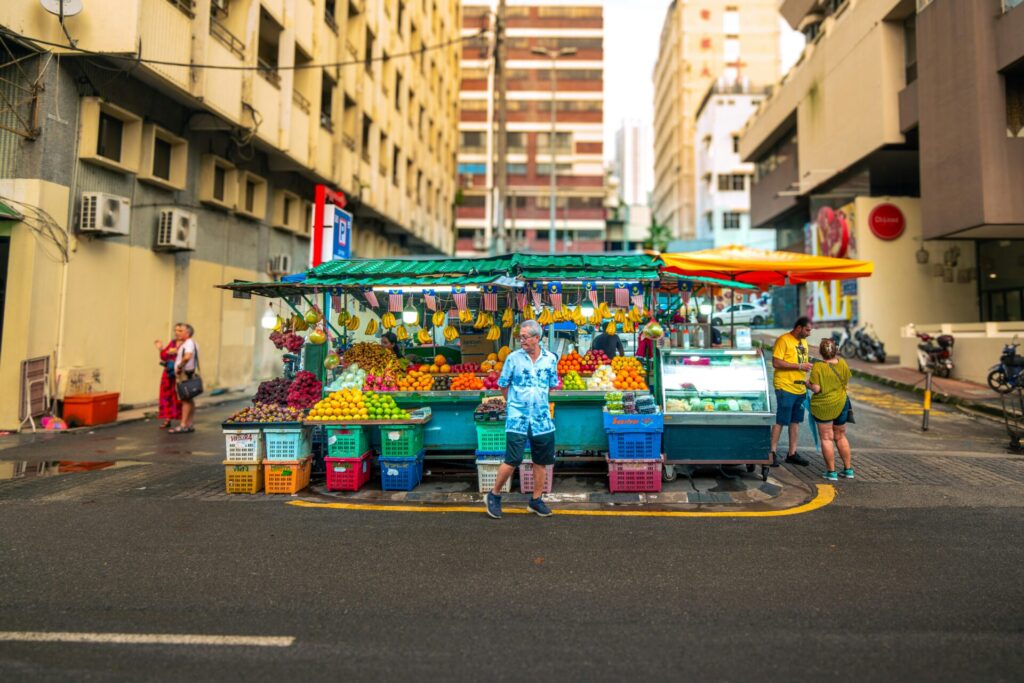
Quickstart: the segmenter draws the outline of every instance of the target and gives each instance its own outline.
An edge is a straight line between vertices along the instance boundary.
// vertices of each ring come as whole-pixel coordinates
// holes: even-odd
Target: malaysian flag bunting
[[[516,298],[517,310],[522,311],[526,308],[527,296],[525,291],[516,291]]]
[[[532,293],[534,308],[538,309],[542,308],[542,294],[545,286],[541,283],[535,283],[532,288]]]
[[[459,311],[466,310],[468,305],[467,302],[467,297],[466,288],[463,286],[457,286],[452,288],[454,303]]]
[[[644,302],[644,298],[642,286],[638,283],[630,283],[629,290],[633,306],[642,310]]]
[[[377,308],[379,304],[375,294],[372,289],[372,287],[363,287],[362,290],[363,295],[368,305],[372,308]]]
[[[584,281],[583,283],[584,289],[587,294],[587,296],[595,308],[598,306],[597,286],[595,281]]]
[[[436,311],[436,297],[435,290],[431,289],[426,289],[423,293],[424,298],[424,302],[428,310]]]
[[[627,286],[625,283],[615,282],[615,294],[614,296],[615,306],[621,308],[625,308],[629,306],[629,291]]]
[[[401,312],[403,308],[403,294],[402,290],[396,289],[389,289],[389,312]]]
[[[331,294],[331,308],[334,313],[340,313],[342,309],[342,298],[339,292],[333,291]]]
[[[483,288],[483,295],[482,297],[484,310],[490,312],[496,312],[498,307],[497,298],[497,286],[493,285],[485,285]]]
[[[691,294],[692,287],[692,283],[680,279],[677,283],[678,290],[682,303],[686,306],[688,306]]]
[[[557,282],[551,282],[547,287],[549,298],[555,310],[560,310],[562,307],[562,284]]]

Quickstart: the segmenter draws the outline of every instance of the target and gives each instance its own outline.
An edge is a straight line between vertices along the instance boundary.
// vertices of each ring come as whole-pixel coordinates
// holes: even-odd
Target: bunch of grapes
[[[290,407],[302,409],[309,409],[321,399],[322,391],[322,385],[313,373],[306,371],[301,371],[296,374],[288,393],[287,403]]]
[[[301,349],[304,343],[304,338],[296,333],[291,331],[283,333],[278,331],[274,331],[269,335],[269,339],[278,350],[285,349],[292,353],[298,353]]]
[[[256,395],[253,401],[256,404],[271,404],[285,406],[288,404],[288,395],[291,384],[290,381],[284,378],[278,378],[271,380],[261,382],[257,390]]]

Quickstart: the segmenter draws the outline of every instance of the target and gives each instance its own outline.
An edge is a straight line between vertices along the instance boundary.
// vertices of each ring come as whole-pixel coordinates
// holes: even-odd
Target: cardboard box
[[[463,363],[471,362],[478,363],[486,360],[488,354],[496,353],[497,349],[497,342],[487,340],[485,334],[477,334],[475,335],[462,335],[460,339],[461,340],[462,360]]]

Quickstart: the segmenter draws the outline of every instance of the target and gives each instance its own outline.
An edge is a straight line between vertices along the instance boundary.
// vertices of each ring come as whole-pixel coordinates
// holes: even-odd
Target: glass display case
[[[661,363],[663,405],[665,414],[722,413],[767,413],[772,411],[765,362],[759,350],[716,349],[708,350],[665,349],[662,354]]]

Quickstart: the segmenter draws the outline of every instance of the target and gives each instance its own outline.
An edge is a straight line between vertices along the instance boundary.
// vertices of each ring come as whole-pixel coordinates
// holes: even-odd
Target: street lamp
[[[575,55],[577,48],[567,48],[553,49],[534,47],[531,52],[536,55],[546,57],[551,60],[551,113],[550,148],[550,199],[549,254],[555,254],[556,226],[556,199],[557,195],[556,176],[556,124],[557,62],[558,58]]]

